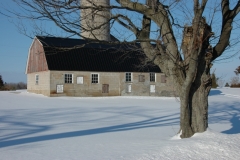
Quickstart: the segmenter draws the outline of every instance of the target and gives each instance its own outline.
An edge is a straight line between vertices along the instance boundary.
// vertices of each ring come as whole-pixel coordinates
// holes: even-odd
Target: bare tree
[[[233,29],[233,24],[240,10],[240,1],[235,1],[234,5],[227,0],[216,1],[215,5],[220,9],[212,8],[213,13],[209,24],[204,16],[205,11],[208,9],[207,4],[208,0],[194,0],[193,5],[191,9],[184,9],[188,5],[183,5],[184,0],[172,0],[168,1],[162,0],[146,0],[146,2],[142,0],[113,0],[111,5],[97,5],[96,0],[89,1],[93,5],[80,5],[79,0],[13,0],[20,6],[27,11],[28,15],[22,15],[15,12],[13,13],[19,16],[29,18],[36,20],[50,20],[63,30],[73,35],[77,35],[81,37],[88,38],[81,35],[79,30],[83,31],[90,32],[94,35],[94,30],[102,27],[108,23],[112,25],[117,23],[119,28],[115,32],[119,32],[120,26],[130,31],[133,35],[124,33],[122,35],[134,37],[131,42],[139,42],[143,51],[149,60],[153,62],[160,67],[163,72],[173,81],[180,99],[180,129],[182,138],[191,137],[194,133],[207,131],[208,123],[208,97],[212,82],[211,81],[210,69],[214,60],[223,54],[225,50],[229,45],[231,33]],[[80,16],[79,10],[93,9],[90,15],[106,16],[98,13],[101,11],[112,10],[109,20],[97,25],[82,26],[79,22]],[[210,39],[214,34],[212,31],[212,20],[216,12],[222,13],[217,17],[221,19],[221,24],[215,30],[220,33],[214,39],[216,43],[210,44]],[[178,23],[181,18],[184,19],[185,26]],[[182,6],[183,11],[181,15],[178,11]],[[180,36],[182,40],[179,45]],[[156,27],[151,27],[151,25],[156,25]],[[101,40],[96,37],[95,40]],[[109,40],[104,43],[110,43]]]
[[[224,87],[225,82],[224,79],[220,78],[218,78],[217,83],[220,88]]]
[[[236,76],[237,77],[233,77],[230,79],[231,87],[239,87],[240,85],[240,78]]]
[[[4,82],[1,75],[0,76],[0,90],[3,89],[4,85]]]
[[[234,70],[236,71],[234,71],[236,75],[239,75],[240,73],[240,66],[239,66]]]

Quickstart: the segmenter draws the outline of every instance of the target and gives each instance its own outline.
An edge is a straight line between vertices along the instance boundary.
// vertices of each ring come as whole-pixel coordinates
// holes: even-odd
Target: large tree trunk
[[[199,87],[197,84],[196,89],[194,85],[193,88],[190,93],[191,100],[189,106],[190,104],[191,118],[191,126],[194,133],[199,132],[205,132],[208,126],[208,95],[211,88],[211,81],[209,78],[209,81],[205,82],[204,80],[200,85]],[[204,74],[203,76],[205,76]],[[210,76],[209,77],[210,79]]]
[[[191,137],[194,133],[201,132],[205,132],[208,126],[208,95],[211,88],[209,83],[206,85],[203,83],[200,84],[193,84],[189,93],[189,97],[184,97],[180,96],[181,102],[181,120],[180,124],[182,133],[180,138],[184,138]]]
[[[180,94],[181,106],[181,111],[180,124],[182,133],[181,136],[183,138],[191,137],[194,133],[207,131],[208,123],[208,95],[211,88],[211,78],[210,73],[212,54],[212,48],[209,43],[209,39],[212,35],[211,28],[206,22],[205,18],[198,16],[193,21],[193,26],[185,27],[184,32],[182,47],[184,56],[184,62],[186,67],[184,68],[185,78],[184,82],[181,88]]]
[[[182,130],[181,138],[186,138],[191,137],[194,133],[207,131],[206,130],[208,126],[208,97],[211,87],[212,82],[211,81],[210,70],[209,66],[211,66],[211,64],[207,64],[206,60],[205,63],[198,66],[198,71],[196,75],[195,81],[191,84],[191,87],[188,93],[184,94],[186,96],[180,95],[181,105],[181,115],[180,122],[181,132]],[[185,90],[180,92],[185,92]]]

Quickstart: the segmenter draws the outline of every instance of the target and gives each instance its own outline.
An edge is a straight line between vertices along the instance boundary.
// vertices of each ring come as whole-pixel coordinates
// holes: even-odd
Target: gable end
[[[46,71],[48,70],[48,66],[47,63],[46,58],[43,47],[40,41],[36,38],[34,38],[33,42],[29,49],[27,64],[26,69],[26,74],[36,72]]]

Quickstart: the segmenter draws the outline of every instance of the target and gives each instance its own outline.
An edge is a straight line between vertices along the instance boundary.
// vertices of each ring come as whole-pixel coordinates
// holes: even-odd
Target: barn
[[[52,97],[61,96],[74,96],[81,97],[104,96],[174,96],[173,86],[170,80],[168,80],[164,73],[162,73],[159,67],[150,62],[146,63],[145,59],[146,59],[145,55],[135,49],[140,46],[138,46],[134,49],[128,45],[112,45],[101,43],[92,43],[89,41],[81,39],[65,38],[54,37],[36,36],[30,46],[28,56],[26,68],[27,80],[27,90],[30,92]]]

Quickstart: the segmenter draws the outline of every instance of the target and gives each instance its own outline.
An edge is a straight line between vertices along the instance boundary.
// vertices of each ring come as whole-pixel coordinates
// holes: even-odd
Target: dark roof
[[[116,37],[111,34],[110,33],[110,37],[111,41],[114,41],[117,42],[115,41],[120,42]]]
[[[75,71],[88,71],[111,72],[161,72],[158,66],[151,64],[153,63],[148,63],[144,65],[142,64],[145,62],[146,56],[140,52],[136,51],[137,50],[132,50],[128,47],[119,45],[112,45],[97,43],[90,43],[89,41],[80,39],[61,38],[51,37],[43,37],[37,36],[43,45],[48,66],[49,70]],[[83,48],[79,46],[84,45]]]
[[[94,41],[90,39],[88,40],[80,39],[68,38],[54,37],[36,36],[41,42],[42,43],[44,47],[59,47],[68,48],[72,47],[79,48],[83,46],[84,44],[84,48],[98,48],[102,49],[117,48],[123,48],[125,49],[129,46],[127,45],[115,45],[117,44],[112,45],[105,42],[106,43],[93,42]]]

